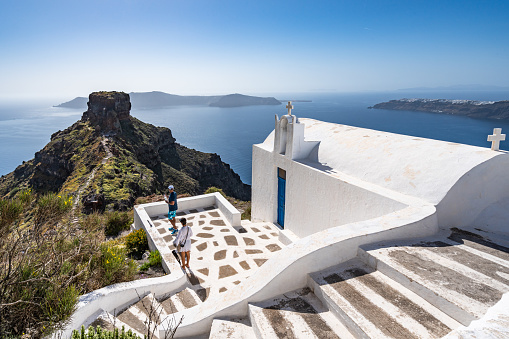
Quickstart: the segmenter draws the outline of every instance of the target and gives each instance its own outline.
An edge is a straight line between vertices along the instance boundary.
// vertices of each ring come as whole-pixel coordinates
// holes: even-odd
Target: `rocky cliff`
[[[136,197],[162,192],[169,184],[173,184],[179,194],[186,193],[193,195],[202,193],[210,186],[220,187],[227,195],[244,200],[250,200],[250,186],[242,183],[239,176],[216,154],[203,153],[180,145],[172,136],[170,129],[147,124],[131,116],[129,112],[131,106],[128,94],[117,92],[96,92],[89,95],[88,110],[83,113],[82,119],[63,131],[59,131],[53,134],[50,142],[29,161],[21,165],[14,171],[0,179],[0,196],[13,195],[20,187],[29,186],[39,192],[51,191],[79,195],[85,207],[94,201],[96,209],[127,209],[132,206]]]
[[[399,100],[394,100],[377,104],[369,108],[396,110],[417,111],[468,116],[474,118],[496,119],[509,120],[509,101],[500,101],[496,102],[488,101],[457,100],[435,99],[401,99]]]

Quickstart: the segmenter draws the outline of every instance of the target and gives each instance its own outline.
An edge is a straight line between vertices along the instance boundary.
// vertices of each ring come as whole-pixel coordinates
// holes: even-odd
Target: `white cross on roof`
[[[491,149],[495,151],[499,151],[499,147],[500,141],[504,141],[506,136],[505,134],[501,134],[501,128],[494,128],[493,133],[493,135],[488,135],[488,137],[487,141],[491,141],[492,143]]]
[[[291,110],[294,108],[292,104],[291,105],[291,101],[288,101],[288,105],[286,107],[288,110],[288,115],[291,115]]]

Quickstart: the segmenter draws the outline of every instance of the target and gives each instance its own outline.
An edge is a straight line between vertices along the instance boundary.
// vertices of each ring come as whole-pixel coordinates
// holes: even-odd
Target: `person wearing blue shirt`
[[[165,202],[168,204],[169,211],[168,212],[168,218],[173,227],[171,230],[171,234],[173,235],[177,233],[178,229],[176,225],[176,212],[178,208],[177,201],[177,195],[175,191],[174,192],[174,188],[173,184],[168,186],[169,191],[169,195],[164,195]]]

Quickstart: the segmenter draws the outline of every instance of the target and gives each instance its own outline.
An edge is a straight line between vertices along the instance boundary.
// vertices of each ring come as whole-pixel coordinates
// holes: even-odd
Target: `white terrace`
[[[300,120],[290,113],[275,120],[275,129],[264,142],[253,147],[252,223],[240,221],[240,213],[218,193],[179,200],[179,214],[186,216],[193,229],[190,272],[184,273],[172,255],[166,203],[155,203],[136,206],[134,227],[147,230],[151,249],[160,250],[167,276],[110,286],[82,296],[68,331],[93,322],[107,327],[124,325],[142,335],[146,333],[146,304],[164,310],[163,315],[150,330],[161,339],[174,320],[183,318],[175,337],[246,338],[438,338],[457,338],[509,336],[507,309],[509,298],[509,154],[498,150],[498,143],[505,137],[498,129],[490,139],[495,144],[491,149],[395,134],[305,119]]]

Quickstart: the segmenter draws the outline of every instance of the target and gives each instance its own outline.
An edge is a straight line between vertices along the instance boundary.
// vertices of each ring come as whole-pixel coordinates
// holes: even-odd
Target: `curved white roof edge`
[[[312,166],[313,162],[318,164],[317,168],[328,167],[330,172],[343,173],[397,192],[419,198],[436,205],[441,201],[453,185],[463,176],[473,168],[498,156],[509,156],[505,151],[493,151],[487,148],[392,133],[320,121],[307,118],[299,118],[300,123],[305,124],[304,140],[311,140],[320,142],[305,161],[306,165]],[[274,142],[274,131],[272,131],[263,143],[256,145],[264,149],[272,151]]]

